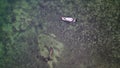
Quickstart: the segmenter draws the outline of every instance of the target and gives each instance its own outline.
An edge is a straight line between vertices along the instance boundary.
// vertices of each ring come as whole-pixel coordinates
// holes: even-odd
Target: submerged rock
[[[40,51],[40,55],[46,60],[44,61],[48,61],[47,62],[50,67],[51,68],[53,67],[53,63],[57,63],[58,61],[57,62],[57,57],[61,57],[61,54],[63,50],[63,44],[52,37],[44,34],[40,34],[38,40],[39,47]],[[51,50],[51,48],[52,48],[52,49]],[[50,59],[52,60],[49,60]]]

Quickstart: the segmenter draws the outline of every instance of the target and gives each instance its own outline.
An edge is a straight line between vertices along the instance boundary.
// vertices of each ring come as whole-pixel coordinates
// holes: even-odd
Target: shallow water
[[[48,67],[55,68],[119,68],[120,66],[119,50],[120,30],[119,32],[120,25],[118,21],[120,12],[117,8],[118,8],[120,3],[119,1],[115,1],[109,0],[111,1],[103,0],[90,1],[76,0],[72,0],[68,1],[62,0],[54,0],[50,1],[46,0],[28,0],[24,0],[12,2],[6,1],[1,0],[0,2],[2,6],[0,8],[0,15],[2,15],[0,18],[1,23],[0,27],[1,29],[0,38],[0,63],[0,67],[5,68],[50,68]],[[55,52],[54,57],[55,55],[54,59],[58,62],[45,62],[42,56],[44,56],[41,54],[47,55],[49,52],[46,47],[43,46],[53,47]],[[61,20],[61,16],[68,16],[73,17],[77,19],[77,22],[73,23],[65,22]],[[43,37],[39,38],[40,35],[43,35]],[[11,9],[5,9],[9,7]],[[62,47],[58,45],[62,44]],[[4,11],[7,10],[9,11]],[[60,56],[55,56],[58,55]]]

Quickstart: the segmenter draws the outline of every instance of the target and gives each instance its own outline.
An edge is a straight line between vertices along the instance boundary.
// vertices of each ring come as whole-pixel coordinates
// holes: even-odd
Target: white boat
[[[61,17],[62,20],[68,22],[74,22],[72,23],[76,22],[76,19],[71,17]]]

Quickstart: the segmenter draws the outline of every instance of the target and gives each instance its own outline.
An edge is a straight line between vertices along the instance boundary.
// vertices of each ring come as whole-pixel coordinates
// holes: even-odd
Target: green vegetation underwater
[[[0,68],[120,68],[120,0],[0,0]],[[76,18],[77,21],[73,23],[67,22],[61,20],[61,17],[69,17]]]

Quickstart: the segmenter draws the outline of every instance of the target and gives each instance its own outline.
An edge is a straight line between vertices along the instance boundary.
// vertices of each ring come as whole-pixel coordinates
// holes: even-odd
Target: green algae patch
[[[49,48],[52,48],[53,50],[53,52],[50,57],[52,60],[48,61],[47,62],[50,67],[51,68],[53,68],[53,63],[57,63],[58,61],[58,59],[56,59],[61,57],[61,54],[63,50],[63,44],[52,37],[48,35],[42,34],[40,34],[38,38],[38,42],[40,51],[40,55],[46,58],[49,57],[50,53]]]

